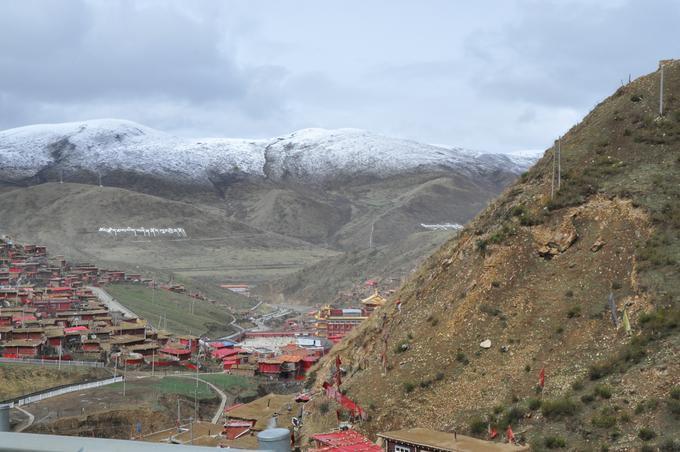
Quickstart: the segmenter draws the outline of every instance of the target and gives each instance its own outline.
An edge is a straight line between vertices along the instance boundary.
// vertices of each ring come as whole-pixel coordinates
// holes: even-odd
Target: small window
[[[399,445],[395,445],[395,447],[394,452],[411,452],[411,448]]]

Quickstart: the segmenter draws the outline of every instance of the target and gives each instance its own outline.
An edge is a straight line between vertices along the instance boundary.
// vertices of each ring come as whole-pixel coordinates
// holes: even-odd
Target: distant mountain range
[[[424,144],[353,129],[307,129],[269,140],[179,138],[129,121],[105,119],[61,124],[27,126],[0,132],[0,229],[16,237],[49,245],[56,253],[126,268],[139,266],[212,285],[227,280],[256,283],[267,290],[267,297],[303,302],[318,300],[330,301],[340,292],[369,277],[397,280],[410,271],[418,260],[456,231],[432,231],[421,225],[465,224],[532,163],[533,159]],[[183,239],[140,241],[97,233],[102,228],[183,228],[188,236]]]
[[[406,172],[433,170],[455,170],[471,176],[499,171],[520,173],[532,163],[532,158],[469,151],[461,148],[448,148],[383,136],[359,129],[305,129],[277,138],[262,140],[219,138],[192,139],[180,138],[130,121],[113,119],[100,119],[70,123],[32,125],[0,132],[0,181],[19,184],[54,180],[55,170],[66,177],[80,172],[99,173],[104,177],[114,171],[130,172],[190,184],[220,184],[235,177],[250,177],[278,181],[292,181],[305,184],[325,183],[338,178],[361,176],[384,177]]]

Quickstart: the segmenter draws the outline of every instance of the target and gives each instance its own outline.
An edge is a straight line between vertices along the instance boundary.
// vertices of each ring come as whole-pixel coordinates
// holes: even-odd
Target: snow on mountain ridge
[[[307,181],[321,181],[334,176],[362,174],[385,176],[407,171],[428,168],[453,169],[465,172],[492,171],[503,170],[516,172],[523,171],[531,163],[498,154],[485,154],[454,148],[439,147],[406,140],[382,136],[358,129],[304,129],[269,140],[256,140],[221,138],[187,139],[178,137],[126,120],[101,119],[72,123],[35,125],[0,131],[0,178],[15,181],[32,177],[47,168],[58,168],[67,171],[85,170],[105,173],[111,170],[121,170],[150,174],[154,176],[195,183],[210,183],[210,174],[229,174],[238,173],[275,179],[292,177]]]

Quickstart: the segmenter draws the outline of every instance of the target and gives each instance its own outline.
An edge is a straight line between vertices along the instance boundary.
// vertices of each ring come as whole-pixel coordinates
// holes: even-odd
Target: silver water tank
[[[290,431],[286,428],[269,428],[257,434],[259,449],[261,450],[265,450],[277,452],[291,452],[291,444]]]
[[[9,432],[10,430],[9,413],[11,404],[0,404],[0,432]]]

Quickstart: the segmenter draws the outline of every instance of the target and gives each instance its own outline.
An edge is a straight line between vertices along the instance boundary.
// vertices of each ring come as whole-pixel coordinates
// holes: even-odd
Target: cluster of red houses
[[[359,324],[365,320],[378,308],[382,306],[386,303],[386,299],[377,291],[375,293],[361,301],[362,307],[342,309],[325,306],[314,314],[316,333],[317,336],[327,338],[334,343],[337,343]]]
[[[222,363],[223,369],[229,373],[248,376],[259,375],[287,379],[303,379],[307,371],[328,351],[329,347],[318,340],[300,337],[291,337],[289,343],[282,346],[276,351],[254,347],[244,346],[228,341],[215,341],[209,343],[210,356]]]
[[[151,364],[160,366],[187,362],[199,349],[198,336],[175,336],[150,328],[145,321],[135,318],[125,318],[121,313],[109,311],[86,286],[122,281],[141,281],[141,276],[114,270],[105,270],[89,264],[69,264],[60,256],[53,260],[49,260],[46,247],[33,245],[18,245],[8,238],[0,238],[0,353],[6,358],[18,358],[114,360],[122,365]]]

